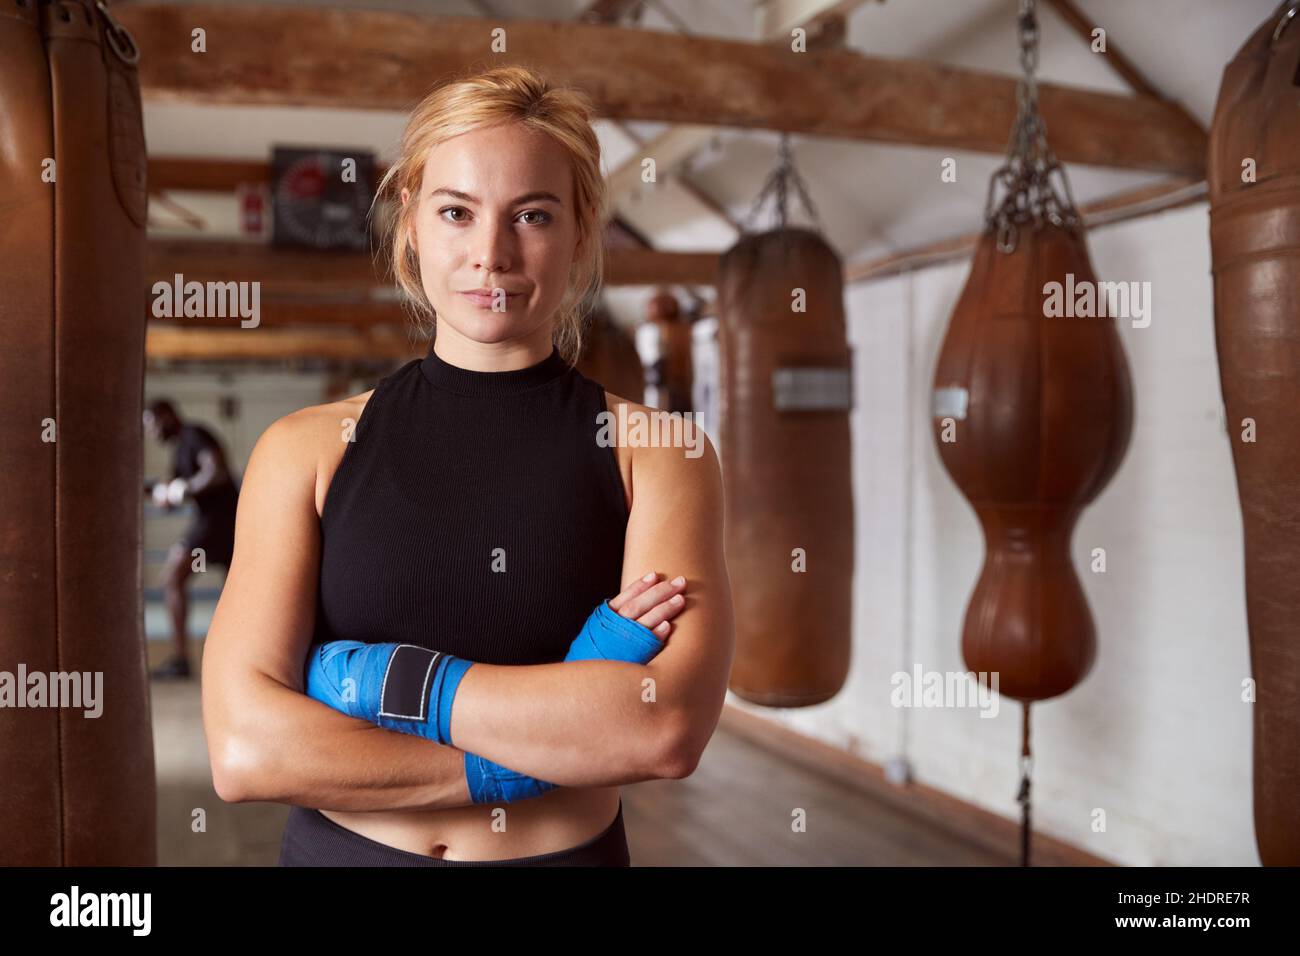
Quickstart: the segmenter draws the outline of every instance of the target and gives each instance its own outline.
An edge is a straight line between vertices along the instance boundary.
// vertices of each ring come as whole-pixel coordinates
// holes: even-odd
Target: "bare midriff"
[[[557,788],[539,797],[510,804],[480,805],[421,811],[374,811],[358,812],[320,811],[324,816],[347,829],[374,841],[413,853],[449,860],[503,860],[564,850],[589,841],[608,828],[618,813],[619,787],[602,788]]]

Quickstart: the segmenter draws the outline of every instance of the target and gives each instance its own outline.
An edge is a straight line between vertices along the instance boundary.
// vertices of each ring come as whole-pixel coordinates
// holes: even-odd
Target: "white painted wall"
[[[1223,426],[1214,345],[1207,206],[1198,205],[1098,230],[1089,237],[1093,261],[1100,279],[1150,281],[1153,305],[1150,328],[1120,327],[1134,382],[1135,425],[1129,450],[1119,472],[1075,528],[1074,555],[1098,626],[1099,652],[1093,671],[1074,692],[1033,707],[1035,827],[1113,861],[1131,865],[1257,865],[1251,810],[1251,711],[1241,699],[1241,681],[1249,675],[1240,520],[1228,438]],[[857,560],[854,601],[854,658],[848,683],[833,702],[806,710],[776,711],[751,706],[729,694],[730,702],[880,763],[903,753],[918,779],[1015,821],[1021,707],[1007,700],[992,720],[972,710],[891,708],[890,677],[896,670],[961,671],[960,634],[966,602],[982,561],[984,543],[974,514],[943,468],[929,430],[929,404],[935,358],[968,267],[964,262],[852,287],[847,296],[856,378],[853,420]],[[1088,571],[1093,546],[1107,549],[1107,573]],[[1097,808],[1106,814],[1106,833],[1090,829]]]

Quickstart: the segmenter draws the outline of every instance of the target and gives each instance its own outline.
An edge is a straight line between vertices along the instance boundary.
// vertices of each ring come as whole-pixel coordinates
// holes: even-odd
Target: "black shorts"
[[[608,828],[590,840],[572,847],[544,854],[499,860],[469,861],[440,859],[399,849],[370,839],[339,825],[316,810],[293,806],[284,832],[278,865],[315,867],[332,866],[596,866],[629,867],[630,858],[623,822],[621,798],[617,815]]]
[[[192,555],[193,548],[203,548],[205,555],[205,563],[222,565],[228,568],[233,557],[235,526],[235,511],[231,509],[223,509],[218,511],[197,513],[180,540],[185,549],[187,556]]]

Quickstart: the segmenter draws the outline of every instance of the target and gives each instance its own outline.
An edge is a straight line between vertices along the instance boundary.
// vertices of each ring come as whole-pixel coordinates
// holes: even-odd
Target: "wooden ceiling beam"
[[[148,159],[147,178],[148,188],[151,193],[169,191],[234,192],[238,186],[246,184],[269,184],[271,180],[271,164],[264,161],[217,158],[161,157],[152,155]]]
[[[381,276],[369,254],[343,251],[316,251],[229,240],[191,240],[150,238],[146,246],[146,276],[149,287],[159,281],[171,282],[177,273],[186,281],[259,282],[262,298],[290,298],[361,292],[390,284]]]
[[[287,299],[263,298],[260,302],[258,328],[339,328],[351,330],[365,330],[385,327],[399,329],[409,326],[410,318],[398,301],[367,301]],[[239,318],[174,317],[158,318],[150,316],[150,326],[172,326],[180,328],[213,329],[223,325],[227,328],[239,327]]]
[[[272,165],[267,161],[206,157],[149,156],[148,161],[148,188],[151,193],[170,191],[185,191],[233,193],[238,186],[249,184],[272,184]],[[376,163],[373,182],[378,183],[388,168]]]
[[[1154,98],[1167,103],[1198,128],[1205,132],[1205,126],[1181,104],[1166,95],[1150,81],[1140,69],[1116,46],[1112,37],[1107,33],[1103,55],[1112,70],[1117,74],[1139,95]],[[1049,4],[1069,27],[1091,48],[1093,41],[1093,31],[1099,26],[1071,0],[1046,0]]]
[[[716,281],[720,253],[711,252],[699,253],[681,253],[660,251],[651,249],[622,249],[606,251],[605,284],[612,286],[635,285],[699,285],[712,286]]]
[[[363,360],[388,359],[399,361],[424,356],[428,343],[412,344],[404,332],[386,335],[324,330],[296,330],[186,329],[151,326],[146,331],[145,353],[148,360],[193,360],[278,361],[306,359]]]
[[[1003,154],[1016,109],[1015,78],[915,61],[887,59],[835,49],[796,54],[786,45],[768,45],[576,22],[509,22],[505,28],[508,53],[492,52],[492,23],[476,18],[427,17],[365,10],[144,3],[122,6],[114,11],[141,47],[140,77],[143,94],[151,100],[409,110],[440,78],[492,64],[527,63],[559,83],[587,90],[603,117],[742,127]],[[1206,136],[1170,105],[1149,97],[1128,97],[1043,84],[1039,101],[1058,158],[1066,162],[1203,175]],[[191,53],[191,30],[201,26],[206,32],[207,53]]]
[[[1195,177],[1180,177],[1161,183],[1130,190],[1081,205],[1079,209],[1089,229],[1187,205],[1202,200],[1206,194],[1205,180]],[[951,237],[846,266],[844,272],[846,284],[882,278],[921,268],[937,265],[969,256],[982,236],[982,231]]]

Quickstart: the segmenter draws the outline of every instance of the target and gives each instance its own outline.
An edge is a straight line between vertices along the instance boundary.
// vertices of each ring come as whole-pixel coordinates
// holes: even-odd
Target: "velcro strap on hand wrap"
[[[473,662],[413,645],[397,645],[389,661],[383,680],[376,723],[381,727],[424,737],[442,744],[453,745],[450,729],[454,697],[460,681]]]
[[[378,716],[403,720],[424,721],[428,719],[429,692],[440,653],[413,645],[400,644],[396,647],[388,661],[381,689]]]
[[[444,744],[452,744],[450,729],[454,696],[461,680],[473,662],[410,644],[367,644],[356,641],[333,641],[322,644],[307,657],[306,694],[342,712],[392,730],[418,736]]]

